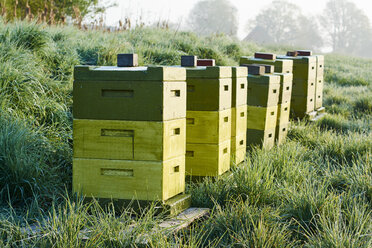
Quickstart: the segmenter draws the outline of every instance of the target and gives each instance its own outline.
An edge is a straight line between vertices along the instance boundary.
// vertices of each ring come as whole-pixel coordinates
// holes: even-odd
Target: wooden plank
[[[193,67],[197,66],[197,56],[181,56],[181,66],[184,67]]]
[[[220,111],[187,111],[186,137],[186,143],[212,144],[218,144],[227,140],[231,139],[231,124],[232,122],[231,109]]]
[[[232,100],[231,107],[246,105],[247,101],[247,97],[248,83],[247,79],[248,71],[246,67],[232,67],[233,71],[232,84]]]
[[[262,130],[272,129],[276,127],[278,110],[278,106],[266,107],[248,106],[247,109],[247,129],[251,129]]]
[[[257,58],[271,60],[275,60],[276,58],[276,54],[270,53],[266,53],[256,52],[254,55],[255,58]]]
[[[73,149],[75,158],[115,159],[162,161],[181,156],[185,154],[186,126],[186,118],[161,122],[131,121],[99,120],[95,120],[77,119],[73,120],[73,131],[74,144]]]
[[[216,79],[227,78],[231,78],[232,74],[232,70],[231,67],[225,66],[213,66],[211,67],[202,67],[186,68],[186,75],[187,79],[192,79],[190,78],[199,79]]]
[[[280,76],[271,74],[268,74],[260,76],[248,75],[248,79],[249,85],[248,83],[247,101],[247,105],[254,106],[269,107],[277,105],[279,100],[280,86]]]
[[[197,62],[197,66],[215,66],[215,60],[213,59],[198,59]]]
[[[234,108],[231,109],[231,127],[232,125],[231,132],[231,137],[235,137],[241,135],[245,135],[247,126],[247,105],[242,105],[244,106],[241,106]]]
[[[78,192],[88,197],[105,198],[111,199],[158,200],[163,201],[183,192],[185,188],[185,156],[176,158],[162,162],[144,161],[116,160],[88,159],[73,158],[73,191]]]

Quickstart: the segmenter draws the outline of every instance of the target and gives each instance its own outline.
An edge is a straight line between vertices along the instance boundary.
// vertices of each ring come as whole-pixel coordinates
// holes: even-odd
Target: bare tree
[[[201,0],[194,6],[189,15],[189,24],[191,29],[197,33],[206,35],[216,33],[223,33],[234,36],[237,34],[238,26],[237,13],[237,9],[227,0]]]
[[[321,23],[327,35],[327,41],[330,46],[332,46],[334,52],[350,53],[363,55],[363,49],[370,41],[372,37],[372,29],[368,18],[360,8],[359,10],[353,2],[346,0],[331,0],[328,1],[321,17]]]
[[[292,45],[305,47],[313,49],[321,47],[323,42],[318,30],[316,22],[312,20],[312,17],[307,17],[303,15],[301,9],[296,5],[284,0],[274,0],[268,8],[263,9],[254,20],[248,23],[251,33],[247,37],[248,40],[259,41],[262,43]]]

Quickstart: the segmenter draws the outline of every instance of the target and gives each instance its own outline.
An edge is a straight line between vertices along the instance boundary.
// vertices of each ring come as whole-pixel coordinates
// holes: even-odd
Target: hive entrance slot
[[[176,97],[180,97],[180,90],[171,90],[172,96]]]

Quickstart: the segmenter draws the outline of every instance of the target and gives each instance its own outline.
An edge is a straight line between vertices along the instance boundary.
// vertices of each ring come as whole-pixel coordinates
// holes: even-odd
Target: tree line
[[[300,7],[285,0],[274,0],[268,8],[262,9],[258,15],[247,24],[247,36],[244,40],[267,44],[278,44],[295,46],[313,49],[319,49],[325,47],[331,48],[333,52],[353,54],[355,55],[372,57],[372,29],[370,21],[363,11],[356,6],[356,4],[348,0],[328,0],[325,8],[321,14],[316,16],[307,16],[303,14]],[[193,8],[189,15],[189,25],[192,30],[200,34],[224,33],[229,35],[236,36],[238,28],[237,11],[236,7],[232,5],[229,0],[200,0]]]

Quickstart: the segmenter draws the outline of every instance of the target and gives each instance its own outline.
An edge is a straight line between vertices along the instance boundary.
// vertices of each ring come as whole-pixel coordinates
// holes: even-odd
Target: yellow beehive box
[[[276,143],[279,145],[284,143],[286,139],[288,131],[289,123],[289,122],[285,123],[282,123],[277,126],[276,131]]]
[[[266,107],[247,106],[247,129],[265,130],[274,129],[275,129],[276,125],[277,119],[278,106]]]
[[[317,59],[317,76],[316,80],[315,99],[315,109],[318,109],[322,107],[323,105],[323,95],[324,77],[324,56],[322,55],[316,55]]]
[[[314,55],[316,56],[317,64],[317,77],[319,77],[323,78],[324,72],[324,55]]]
[[[233,108],[238,106],[242,106],[247,104],[247,95],[248,83],[247,79],[248,73],[248,68],[246,67],[232,67],[232,102],[231,107]]]
[[[226,140],[230,140],[231,134],[231,122],[232,118],[231,113],[231,109],[220,111],[187,111],[186,138],[187,143],[213,144],[217,144]]]
[[[73,96],[73,112],[74,118],[81,119],[116,120],[155,121],[162,121],[182,118],[186,118],[186,72],[185,68],[169,67],[121,67],[105,66],[101,67],[85,66],[76,66],[74,73]]]
[[[77,119],[73,120],[74,158],[114,159],[121,160],[145,160],[162,161],[181,156],[185,154],[186,124],[186,118],[161,122],[150,121],[126,121],[104,120],[93,120]]]
[[[293,60],[293,79],[296,80],[300,79],[305,80],[315,81],[317,68],[317,58],[314,56],[299,56],[295,57],[287,56],[277,56],[281,59],[289,59]]]
[[[290,102],[282,104],[280,104],[278,106],[277,122],[277,126],[282,123],[287,123],[289,122],[290,112]]]
[[[187,83],[187,110],[194,111],[218,111],[232,108],[231,107],[232,87],[232,71],[231,67],[186,67]]]
[[[274,71],[278,73],[292,73],[293,69],[293,61],[289,59],[283,59],[269,60],[256,58],[252,57],[242,56],[240,59],[240,65],[257,64],[273,65],[274,67]]]
[[[234,108],[231,109],[232,116],[231,121],[232,125],[231,132],[231,136],[233,137],[243,135],[245,135],[247,127],[247,105],[242,105],[244,106],[241,106]]]
[[[280,82],[280,88],[279,99],[278,103],[285,103],[290,102],[291,97],[292,93],[293,79],[293,74],[291,73],[275,73],[273,74],[278,75],[281,77]]]
[[[186,148],[186,175],[193,176],[209,176],[213,177],[221,175],[230,169],[231,144],[231,140],[228,140],[218,144],[199,144],[187,143]]]
[[[314,95],[310,95],[308,96],[292,96],[291,101],[291,116],[294,118],[302,118],[306,116],[309,113],[313,111],[315,106]]]
[[[247,129],[247,146],[249,147],[253,145],[255,146],[258,145],[263,148],[266,149],[270,149],[274,146],[275,142],[275,127],[272,129],[261,130],[251,129]]]
[[[160,162],[152,161],[111,160],[73,158],[73,191],[88,197],[102,198],[107,199],[119,199],[155,201],[164,201],[185,191],[185,156],[181,156],[170,160]]]
[[[323,90],[322,88],[324,87],[319,87],[318,89],[317,87],[315,98],[315,104],[314,108],[317,109],[321,108],[323,105]]]
[[[280,76],[271,74],[266,74],[264,75],[248,75],[248,81],[249,83],[248,88],[247,101],[247,105],[252,106],[270,107],[278,105],[280,86]]]
[[[233,137],[232,136],[231,143],[231,159],[232,163],[236,165],[244,161],[246,156],[246,130],[245,133],[241,135]]]

